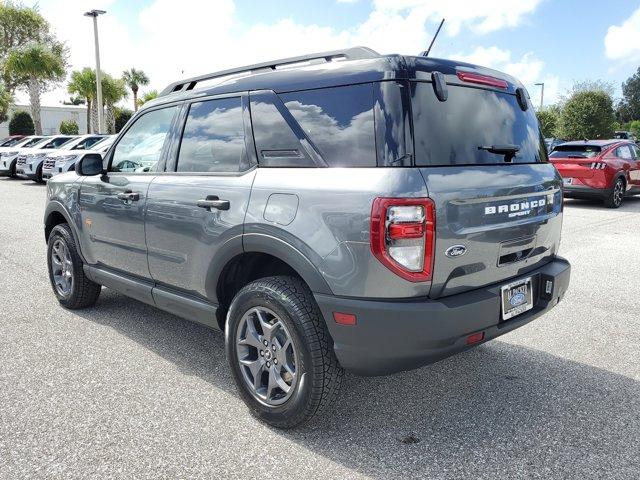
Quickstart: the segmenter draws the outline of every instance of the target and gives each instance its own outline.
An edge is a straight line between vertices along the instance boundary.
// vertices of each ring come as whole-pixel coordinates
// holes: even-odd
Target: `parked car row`
[[[17,138],[10,137],[1,143],[0,150],[0,176],[18,177],[30,179],[40,183],[56,174],[69,171],[75,167],[75,163],[88,152],[104,154],[113,142],[115,135],[88,134],[86,135],[75,135],[29,136]]]

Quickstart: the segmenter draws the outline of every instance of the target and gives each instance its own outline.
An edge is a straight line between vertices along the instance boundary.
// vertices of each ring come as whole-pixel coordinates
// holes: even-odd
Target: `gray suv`
[[[288,428],[300,424],[326,408],[336,396],[345,370],[363,375],[382,375],[423,366],[498,337],[537,318],[560,302],[569,285],[570,264],[558,256],[563,211],[561,178],[549,160],[528,93],[517,80],[502,73],[473,65],[416,56],[382,55],[361,47],[264,63],[210,74],[173,83],[131,119],[104,157],[89,153],[75,165],[77,175],[65,172],[49,180],[45,225],[49,274],[55,295],[64,307],[72,309],[94,306],[103,286],[187,319],[224,331],[228,361],[240,394],[255,415],[274,426]]]

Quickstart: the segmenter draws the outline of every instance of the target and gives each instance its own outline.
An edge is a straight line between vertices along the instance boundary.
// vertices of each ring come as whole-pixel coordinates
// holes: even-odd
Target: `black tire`
[[[626,189],[626,183],[623,177],[618,177],[614,182],[613,188],[611,190],[610,194],[605,198],[604,203],[606,207],[611,208],[619,208],[622,204],[624,196]]]
[[[333,342],[329,334],[321,313],[307,285],[297,278],[284,276],[260,278],[242,288],[234,298],[229,309],[226,322],[226,351],[231,370],[240,395],[251,411],[256,417],[277,428],[291,428],[302,424],[329,407],[336,398],[340,389],[344,372],[333,352]],[[285,326],[295,350],[297,360],[295,366],[297,378],[305,381],[296,381],[287,400],[279,405],[269,405],[259,400],[243,376],[238,353],[237,336],[241,321],[255,307],[268,309],[274,313]]]
[[[16,167],[16,161],[14,160],[10,168],[10,178],[17,178]]]
[[[36,182],[39,183],[45,183],[42,175],[43,165],[41,164],[37,167],[36,174]]]
[[[83,262],[78,252],[75,240],[68,224],[64,223],[56,226],[52,229],[48,239],[47,258],[49,277],[55,295],[62,306],[68,309],[80,309],[92,306],[96,303],[101,292],[101,285],[97,284],[86,277],[83,268]],[[70,290],[67,294],[63,294],[57,285],[54,276],[54,269],[52,259],[54,243],[62,242],[68,250],[73,278]]]

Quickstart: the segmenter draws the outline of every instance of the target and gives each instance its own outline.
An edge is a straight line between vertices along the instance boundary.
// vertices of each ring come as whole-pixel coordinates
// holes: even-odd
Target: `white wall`
[[[87,134],[86,123],[86,106],[63,105],[58,106],[41,106],[41,117],[43,132],[46,135],[51,135],[59,133],[59,126],[62,121],[67,121],[74,120],[78,125],[80,134]],[[24,110],[30,113],[30,109],[28,105],[15,105],[9,110],[9,120],[15,110]],[[9,121],[0,124],[0,139],[9,135],[8,130]]]

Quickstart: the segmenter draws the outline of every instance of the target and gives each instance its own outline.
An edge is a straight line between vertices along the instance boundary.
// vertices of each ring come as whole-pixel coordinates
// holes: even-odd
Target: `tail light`
[[[602,170],[606,168],[606,163],[600,162],[592,162],[590,165],[590,169],[595,170]]]
[[[372,252],[376,258],[394,273],[407,280],[414,282],[429,281],[432,275],[435,240],[435,208],[432,200],[427,198],[379,198],[374,199],[372,208],[370,230],[370,239]]]

